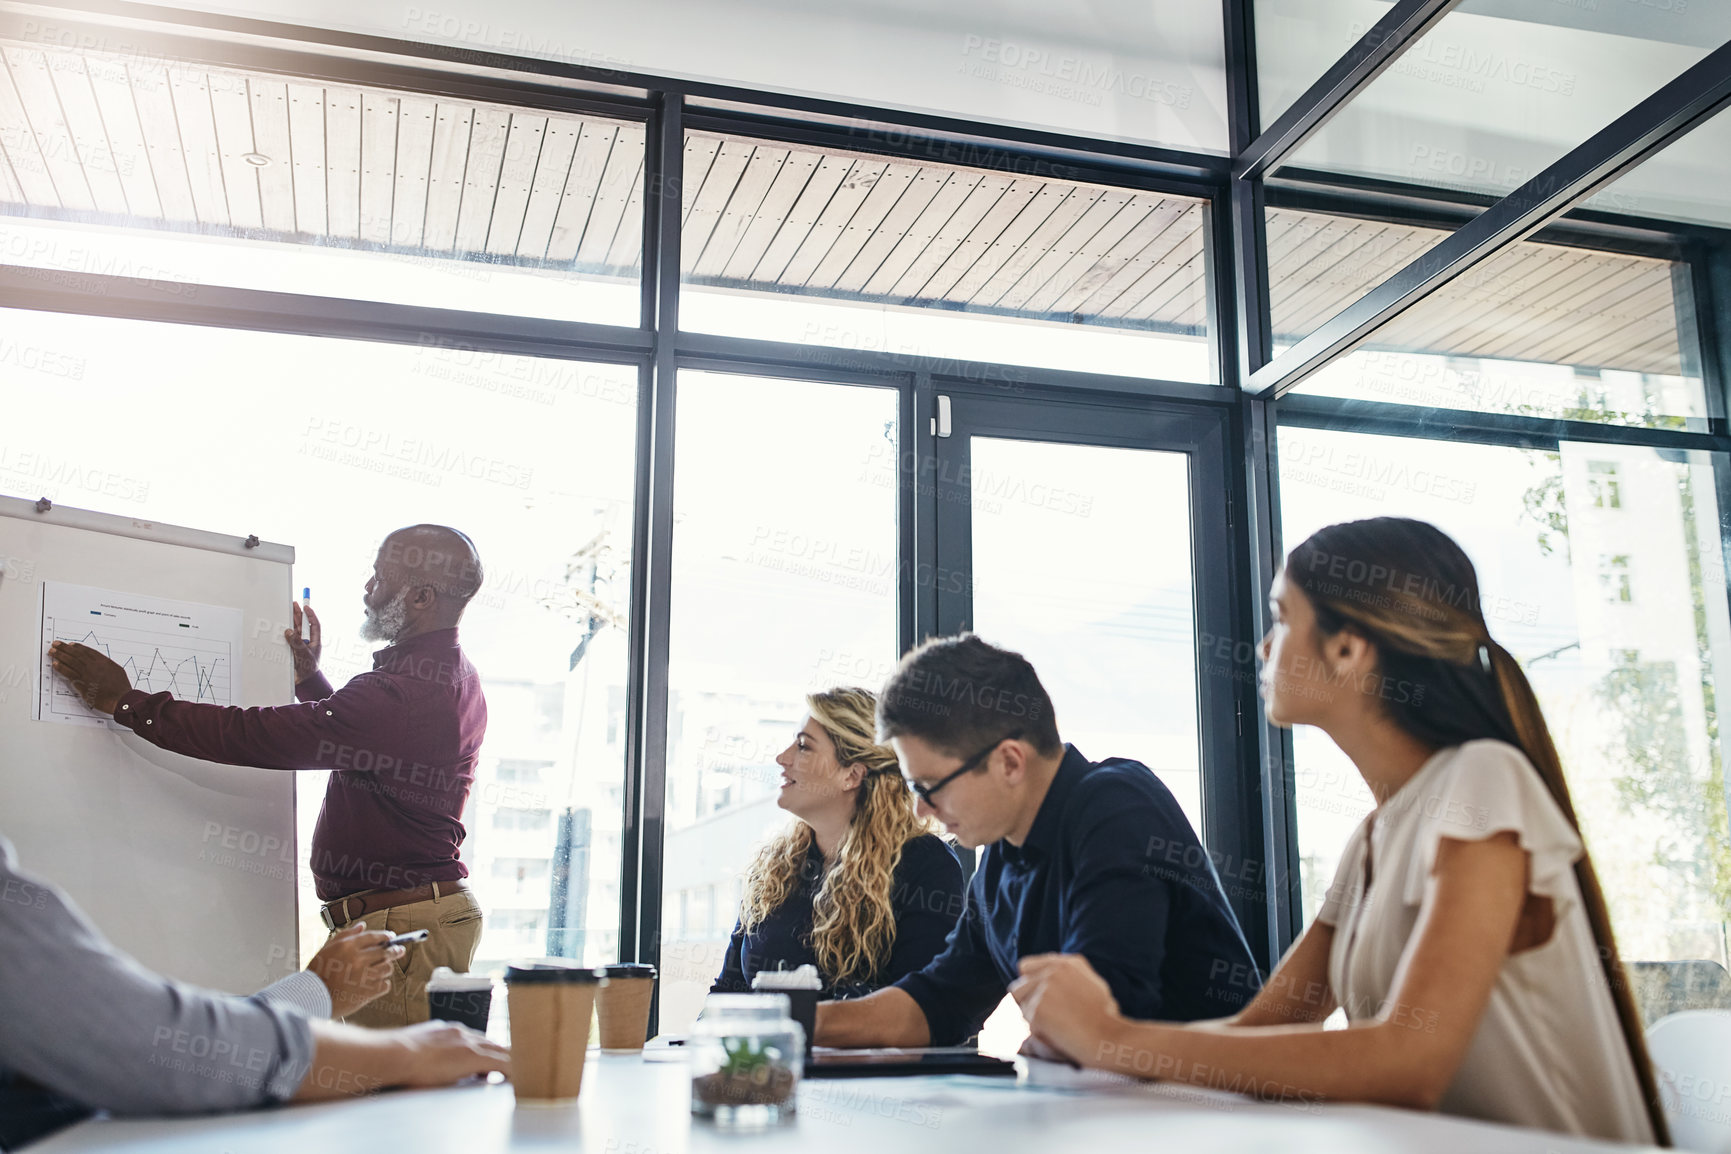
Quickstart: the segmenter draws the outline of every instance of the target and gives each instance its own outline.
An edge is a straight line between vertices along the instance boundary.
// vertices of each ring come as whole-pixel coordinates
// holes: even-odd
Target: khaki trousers
[[[446,966],[457,972],[469,971],[483,928],[483,913],[472,892],[466,889],[442,894],[435,899],[372,911],[360,916],[370,929],[401,933],[422,929],[430,931],[428,941],[406,945],[404,956],[396,962],[390,991],[343,1020],[367,1027],[386,1028],[412,1024],[429,1019],[427,984],[435,967]]]

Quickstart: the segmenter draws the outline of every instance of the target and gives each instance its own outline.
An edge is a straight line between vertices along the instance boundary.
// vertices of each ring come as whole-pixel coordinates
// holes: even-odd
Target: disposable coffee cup
[[[512,1081],[519,1104],[552,1104],[576,1100],[580,1091],[596,995],[602,977],[596,969],[551,962],[526,962],[508,966],[505,977],[511,1031]]]
[[[810,1057],[815,1031],[816,1008],[821,996],[822,982],[814,966],[807,964],[790,971],[760,971],[753,977],[754,992],[784,994],[788,998],[791,1017],[803,1027],[805,1038],[805,1058]]]
[[[460,1023],[485,1034],[488,1026],[493,989],[492,979],[486,975],[453,972],[449,967],[437,967],[426,985],[430,1018]]]
[[[604,980],[600,989],[596,1006],[599,1028],[600,1046],[603,1052],[641,1052],[646,1040],[649,1014],[655,988],[656,968],[649,963],[619,963],[600,967]]]

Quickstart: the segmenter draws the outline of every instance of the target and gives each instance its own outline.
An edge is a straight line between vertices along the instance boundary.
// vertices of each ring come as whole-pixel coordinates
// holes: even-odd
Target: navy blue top
[[[939,837],[925,833],[906,842],[893,878],[891,901],[895,916],[895,935],[888,958],[875,974],[836,984],[818,963],[810,943],[814,898],[823,883],[824,862],[814,840],[802,869],[799,885],[778,908],[749,933],[736,924],[723,964],[710,992],[750,992],[752,979],[760,970],[791,969],[811,963],[823,978],[823,998],[862,996],[920,969],[943,949],[966,903],[961,868],[954,851]]]
[[[956,1045],[976,1033],[1016,978],[1021,957],[1052,952],[1083,955],[1108,984],[1122,1012],[1130,1018],[1186,1021],[1227,1016],[1251,1000],[1261,980],[1211,862],[1174,797],[1146,765],[1122,758],[1091,763],[1069,744],[1022,847],[1001,840],[988,847],[970,888],[966,910],[943,953],[922,970],[897,982],[924,1011],[933,1045]]]

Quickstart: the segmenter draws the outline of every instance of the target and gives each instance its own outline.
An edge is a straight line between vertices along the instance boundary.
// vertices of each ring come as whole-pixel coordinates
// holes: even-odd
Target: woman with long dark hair
[[[1640,1024],[1610,930],[1603,894],[1583,845],[1558,756],[1535,696],[1517,661],[1488,634],[1473,565],[1455,541],[1428,523],[1378,517],[1324,528],[1293,549],[1271,590],[1273,624],[1262,643],[1262,689],[1271,722],[1317,725],[1355,764],[1378,804],[1349,841],[1320,911],[1255,1000],[1233,1018],[1191,1027],[1123,1020],[1104,985],[1081,958],[1053,955],[1026,960],[1016,994],[1037,1042],[1090,1066],[1304,1101],[1332,1099],[1402,1105],[1621,1141],[1648,1143],[1668,1140]],[[1322,1022],[1339,1007],[1348,1027],[1325,1031]]]
[[[838,688],[807,696],[807,715],[792,742],[776,759],[783,776],[777,804],[797,819],[760,849],[744,880],[740,917],[712,992],[747,991],[756,972],[814,964],[828,998],[867,994],[925,966],[942,948],[965,903],[961,868],[954,852],[915,811],[914,798],[901,775],[894,751],[876,741],[876,695],[863,688]]]

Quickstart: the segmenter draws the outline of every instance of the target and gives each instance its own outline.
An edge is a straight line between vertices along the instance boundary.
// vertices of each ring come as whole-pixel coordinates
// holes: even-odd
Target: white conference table
[[[804,1081],[795,1120],[762,1131],[727,1131],[689,1114],[689,1074],[683,1062],[591,1053],[579,1102],[565,1107],[517,1108],[510,1086],[500,1083],[386,1093],[362,1099],[197,1119],[89,1121],[31,1147],[31,1154],[119,1151],[141,1154],[307,1154],[348,1151],[460,1154],[553,1150],[611,1154],[681,1154],[712,1151],[798,1151],[802,1154],[908,1154],[988,1151],[992,1154],[1037,1154],[1235,1151],[1330,1154],[1412,1151],[1418,1154],[1547,1154],[1634,1149],[1547,1133],[1380,1107],[1276,1104],[1174,1086],[1043,1087],[1021,1079],[952,1076]]]

